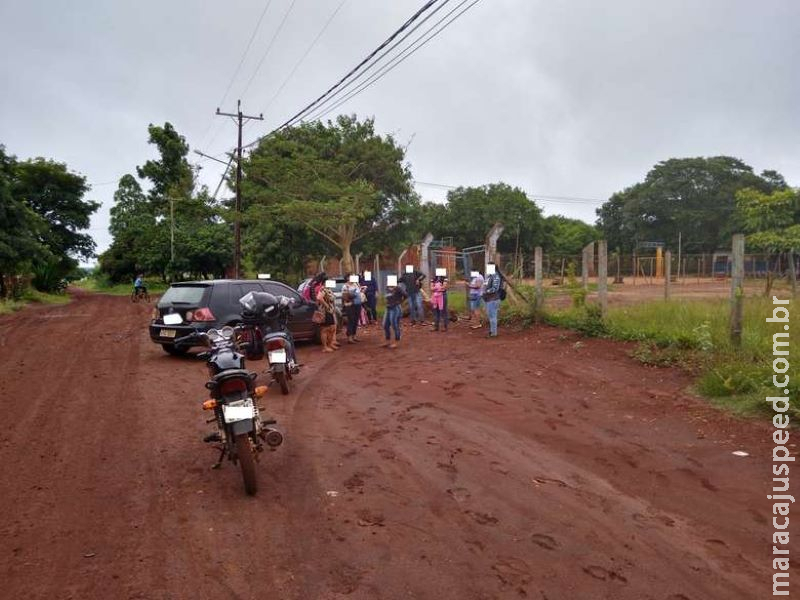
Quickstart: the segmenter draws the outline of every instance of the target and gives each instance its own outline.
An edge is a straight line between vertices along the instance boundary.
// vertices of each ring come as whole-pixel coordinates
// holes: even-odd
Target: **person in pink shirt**
[[[431,301],[434,318],[434,326],[433,331],[439,331],[440,327],[440,318],[443,324],[443,330],[447,332],[448,322],[448,316],[446,313],[446,304],[445,295],[447,291],[447,278],[442,276],[436,276],[431,284]]]

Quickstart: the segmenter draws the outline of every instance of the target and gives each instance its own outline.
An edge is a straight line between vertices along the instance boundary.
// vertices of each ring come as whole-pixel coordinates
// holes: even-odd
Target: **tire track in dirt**
[[[289,397],[272,389],[264,403],[287,433],[283,448],[264,455],[258,469],[261,489],[255,498],[244,496],[239,471],[229,463],[216,472],[209,469],[216,456],[199,441],[208,430],[201,407],[205,369],[201,360],[166,356],[146,336],[149,307],[109,296],[79,295],[72,304],[0,318],[3,376],[0,389],[10,426],[0,433],[3,494],[0,499],[4,594],[17,598],[259,598],[320,599],[475,598],[721,600],[758,597],[769,578],[767,505],[763,499],[770,471],[767,427],[722,416],[684,392],[689,380],[676,371],[644,368],[628,359],[624,345],[594,340],[579,341],[571,334],[544,328],[487,341],[457,325],[447,334],[434,334],[424,328],[406,331],[400,350],[379,349],[376,332],[364,335],[365,342],[326,356],[315,346],[300,347],[300,360],[307,363]],[[752,455],[745,461],[729,454],[742,446]],[[264,362],[248,365],[261,372]]]

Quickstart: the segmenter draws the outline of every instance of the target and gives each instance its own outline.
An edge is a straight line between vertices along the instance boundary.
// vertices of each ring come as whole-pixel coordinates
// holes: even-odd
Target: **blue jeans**
[[[498,314],[501,301],[499,299],[486,302],[485,303],[489,320],[490,328],[490,335],[497,335]]]
[[[424,320],[424,313],[421,293],[417,292],[418,293],[409,294],[408,300],[410,317],[413,322]]]
[[[391,307],[387,307],[385,313],[383,323],[385,335],[385,339],[388,341],[391,337],[391,330],[393,327],[395,334],[395,340],[399,341],[401,337],[400,321],[401,311],[400,305]]]

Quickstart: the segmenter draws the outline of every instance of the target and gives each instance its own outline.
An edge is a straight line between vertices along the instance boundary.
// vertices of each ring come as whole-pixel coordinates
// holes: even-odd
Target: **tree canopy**
[[[729,245],[731,234],[735,232],[738,224],[735,218],[736,194],[741,189],[750,188],[767,193],[787,187],[782,176],[774,171],[765,171],[758,176],[750,166],[738,159],[726,156],[674,159],[660,162],[651,169],[644,181],[616,193],[598,210],[598,224],[610,246],[631,250],[638,241],[659,241],[677,245],[678,234],[681,233],[684,244],[690,251],[709,252]]]
[[[410,170],[404,162],[405,152],[390,135],[376,134],[372,118],[360,121],[354,116],[340,116],[334,121],[309,123],[285,129],[264,139],[243,163],[242,195],[248,215],[247,222],[250,227],[257,223],[253,215],[279,223],[305,228],[321,243],[342,256],[344,271],[353,271],[352,255],[359,243],[376,242],[380,237],[409,224],[419,202],[412,189]],[[250,238],[264,235],[256,231],[251,231]]]
[[[95,246],[93,239],[82,231],[89,227],[91,215],[99,208],[99,203],[83,198],[90,189],[84,176],[69,171],[65,164],[42,158],[20,161],[0,147],[0,282],[6,276],[27,273],[46,273],[48,277],[38,279],[39,288],[51,292],[59,281],[77,267],[78,259],[93,257]],[[5,295],[5,284],[0,284],[0,294]]]
[[[580,220],[569,218],[559,215],[553,215],[545,218],[545,226],[548,232],[548,242],[544,249],[552,255],[568,256],[579,255],[584,247],[591,242],[601,239],[602,235],[599,229]]]
[[[212,199],[205,188],[195,190],[193,171],[188,161],[189,146],[169,122],[162,126],[148,126],[149,143],[156,147],[158,157],[147,161],[143,166],[136,168],[136,173],[150,185],[147,192],[133,175],[127,174],[120,179],[114,198],[109,230],[113,237],[112,245],[100,258],[101,269],[114,281],[132,280],[138,272],[156,274],[165,280],[186,275],[195,277],[222,276],[232,257],[231,233],[223,218],[226,212],[223,206]]]
[[[544,245],[548,238],[540,208],[519,188],[500,182],[477,187],[459,187],[448,192],[446,205],[426,204],[422,216],[431,232],[437,237],[452,237],[456,247],[465,247],[483,244],[487,233],[496,222],[502,223],[505,229],[498,242],[498,251],[504,254],[515,253],[519,242],[519,250],[524,253],[531,253],[536,245]]]
[[[789,252],[800,248],[800,192],[789,189],[776,190],[770,194],[750,188],[737,191],[736,198],[737,216],[747,234],[747,247],[769,253]]]

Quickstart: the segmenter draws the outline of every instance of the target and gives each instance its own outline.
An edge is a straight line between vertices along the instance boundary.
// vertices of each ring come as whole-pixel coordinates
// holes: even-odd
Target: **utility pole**
[[[256,116],[243,115],[241,108],[241,100],[237,100],[237,114],[221,112],[218,107],[215,115],[222,116],[227,116],[232,118],[237,122],[238,126],[237,161],[236,186],[235,216],[234,225],[234,279],[240,278],[241,246],[241,233],[240,228],[241,206],[242,140],[242,127],[244,121],[255,120],[263,120],[263,114]]]

